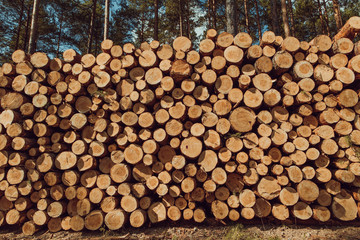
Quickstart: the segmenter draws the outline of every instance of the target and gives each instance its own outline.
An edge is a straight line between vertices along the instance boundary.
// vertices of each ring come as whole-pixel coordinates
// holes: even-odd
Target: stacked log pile
[[[39,52],[29,55],[19,49],[12,54],[12,62],[3,64],[0,73],[0,225],[21,225],[24,233],[30,236],[43,227],[52,232],[63,230],[80,231],[84,229],[97,230],[105,224],[108,229],[115,230],[127,225],[138,228],[149,222],[192,220],[199,223],[212,216],[219,220],[232,220],[272,217],[282,221],[293,217],[302,220],[314,219],[324,223],[332,218],[347,222],[356,219],[360,208],[360,119],[359,86],[357,82],[360,77],[360,42],[354,44],[351,39],[360,29],[358,17],[353,17],[345,24],[344,29],[332,40],[323,34],[308,42],[300,41],[294,37],[281,38],[270,31],[264,32],[259,44],[255,44],[249,34],[241,32],[235,36],[225,32],[218,34],[214,29],[208,30],[206,38],[200,42],[199,51],[193,50],[191,41],[183,36],[175,39],[171,45],[155,41],[143,43],[138,49],[131,43],[120,46],[107,39],[101,45],[103,52],[96,56],[90,54],[80,55],[72,49],[64,51],[62,59],[50,59],[45,53]]]

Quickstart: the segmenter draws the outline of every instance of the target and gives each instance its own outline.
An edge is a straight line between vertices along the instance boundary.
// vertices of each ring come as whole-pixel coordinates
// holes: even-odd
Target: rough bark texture
[[[227,32],[228,32],[233,35],[235,35],[237,32],[237,18],[236,14],[237,10],[237,5],[235,0],[226,0],[226,26]]]
[[[97,0],[93,0],[92,5],[92,13],[89,22],[89,30],[87,44],[87,53],[91,53],[92,51],[92,44],[94,36],[94,29],[96,14],[96,8]]]
[[[339,1],[338,0],[334,0],[331,2],[333,2],[334,18],[335,18],[337,30],[339,31],[343,24],[342,23],[342,19],[341,14]]]
[[[158,24],[159,26],[158,19],[158,14],[159,0],[155,0],[154,3],[154,36],[154,40],[158,40]]]
[[[31,20],[31,26],[29,40],[28,49],[28,53],[32,53],[35,52],[36,48],[37,32],[38,25],[37,27],[37,21],[39,8],[39,4],[40,0],[34,0],[33,5],[33,10]]]
[[[109,26],[110,10],[110,0],[105,0],[105,8],[104,25],[104,35],[103,40],[106,40],[108,38]]]
[[[289,24],[287,11],[287,7],[286,0],[281,0],[281,7],[282,17],[283,25],[285,36],[286,37],[290,36],[290,29]]]
[[[271,7],[272,19],[272,24],[273,30],[276,35],[279,35],[280,33],[280,29],[278,19],[278,9],[277,2],[276,0],[272,0],[271,3],[272,3]]]

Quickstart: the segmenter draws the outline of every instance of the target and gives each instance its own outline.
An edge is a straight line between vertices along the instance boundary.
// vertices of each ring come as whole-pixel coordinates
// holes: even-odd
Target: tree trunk
[[[249,20],[249,14],[248,9],[247,0],[244,0],[244,6],[245,18],[245,22],[247,33],[251,34],[250,33]]]
[[[213,23],[212,24],[212,28],[216,29],[216,1],[214,0],[209,0],[212,1],[211,7],[213,8],[211,8],[212,12],[212,19]]]
[[[141,24],[140,37],[140,41],[141,43],[144,42],[144,30],[145,26],[143,25],[145,25],[144,23],[145,19],[144,21],[144,15],[145,14],[141,13]]]
[[[30,33],[28,53],[32,53],[35,51],[37,31],[37,21],[38,15],[39,1],[41,0],[34,0],[33,6],[33,10],[31,22],[31,29]]]
[[[328,36],[330,36],[329,22],[327,9],[325,0],[323,0],[324,13],[324,17],[326,30]]]
[[[95,26],[95,30],[94,34],[95,38],[95,55],[98,55],[99,47],[99,40],[101,28],[101,23],[98,26]],[[99,21],[101,22],[101,19],[100,17]],[[94,25],[96,22],[97,21],[94,21]]]
[[[282,19],[283,21],[285,37],[291,36],[290,35],[290,31],[288,19],[287,12],[286,0],[281,0]]]
[[[320,22],[321,20],[322,33],[325,34],[325,30],[324,17],[323,17],[321,5],[320,0],[317,0],[318,4],[319,12]]]
[[[211,12],[212,6],[212,0],[208,0],[208,29],[214,28],[212,26],[212,16]]]
[[[24,52],[25,50],[26,52],[28,40],[29,27],[31,19],[31,4],[29,4],[27,12],[27,20],[26,24],[25,35],[23,45]]]
[[[333,0],[334,17],[335,17],[336,25],[338,32],[342,26],[342,21],[339,2],[338,0]]]
[[[179,9],[179,26],[180,36],[183,36],[183,20],[182,5],[182,0],[179,0],[179,7],[178,5]]]
[[[290,17],[291,29],[291,36],[295,36],[295,24],[294,20],[293,9],[292,0],[288,0],[288,8]]]
[[[158,40],[158,10],[159,0],[155,0],[154,3],[154,38],[153,36],[154,40]]]
[[[87,46],[87,53],[90,53],[92,49],[92,44],[94,32],[94,26],[96,14],[96,4],[97,0],[93,0],[92,13],[90,20],[89,26],[89,30]]]
[[[226,0],[226,26],[227,32],[233,35],[236,35],[237,29],[236,31],[237,26],[236,15],[236,4],[234,0]]]
[[[104,39],[105,41],[108,37],[109,25],[109,12],[110,4],[110,0],[105,0],[105,9],[104,30]]]
[[[258,31],[258,36],[260,40],[262,34],[261,27],[260,18],[258,4],[257,0],[254,1],[256,10],[256,16]]]
[[[271,7],[272,15],[272,24],[273,30],[277,36],[278,35],[280,34],[280,30],[279,25],[277,13],[277,2],[276,0],[272,0],[272,9]],[[247,0],[243,1],[246,2],[246,1]]]
[[[19,19],[17,31],[17,35],[16,39],[15,48],[14,50],[17,50],[19,46],[20,34],[21,29],[22,25],[22,21],[24,8],[24,0],[21,0],[21,8],[20,10]]]
[[[61,14],[60,18],[59,29],[58,41],[57,44],[56,57],[60,56],[59,55],[60,48],[61,36],[62,32],[63,16],[63,11],[62,9],[60,16]]]
[[[186,22],[187,26],[186,27],[187,31],[185,32],[188,34],[186,34],[189,39],[191,39],[190,21],[190,11],[189,0],[186,0]]]

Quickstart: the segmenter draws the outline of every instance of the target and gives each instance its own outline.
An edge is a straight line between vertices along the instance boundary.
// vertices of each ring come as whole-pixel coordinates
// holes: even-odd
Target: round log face
[[[261,196],[266,199],[269,200],[271,200],[279,196],[281,189],[280,185],[278,184],[276,179],[272,177],[268,176],[262,178],[259,183],[257,189],[260,195]]]
[[[203,145],[201,141],[198,139],[194,137],[190,137],[183,140],[180,146],[180,149],[182,153],[186,156],[190,158],[195,158],[199,156],[201,154]]]
[[[255,113],[249,108],[239,107],[232,111],[230,115],[229,119],[231,126],[235,131],[240,132],[247,132],[251,131],[256,119]]]
[[[150,207],[147,212],[148,212],[148,216],[151,222],[154,223],[160,222],[165,220],[167,216],[167,212],[165,207],[163,203],[159,202],[154,202]]]
[[[357,216],[357,207],[355,202],[351,195],[349,194],[344,190],[343,190],[338,194],[334,196],[333,202],[331,206],[332,212],[336,218],[337,218],[343,221],[349,221],[354,220]]]
[[[75,166],[77,161],[77,156],[73,153],[69,151],[65,151],[56,156],[55,161],[55,165],[58,169],[63,170],[69,169]]]

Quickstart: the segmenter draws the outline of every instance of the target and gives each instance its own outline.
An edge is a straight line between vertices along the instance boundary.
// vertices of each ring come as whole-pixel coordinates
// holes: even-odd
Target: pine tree
[[[226,0],[226,31],[234,35],[237,33],[237,29],[236,12],[236,4],[235,0]]]
[[[290,36],[290,31],[288,17],[287,13],[287,9],[286,0],[281,0],[281,5],[282,17],[283,25],[285,36],[286,37]]]
[[[94,28],[96,16],[96,8],[97,0],[93,0],[92,5],[92,12],[89,23],[89,31],[87,45],[87,53],[91,53],[92,49],[92,44],[94,32]]]
[[[21,4],[21,6],[19,16],[18,25],[16,35],[16,41],[14,50],[18,49],[19,47],[20,30],[21,32],[23,18],[24,12],[25,3],[24,0],[20,0]]]
[[[271,12],[273,16],[272,19],[272,28],[275,34],[278,35],[280,34],[280,31],[278,19],[278,14],[277,1],[275,0],[271,0],[272,5],[271,6]]]
[[[109,25],[109,20],[110,4],[110,0],[105,0],[105,12],[104,21],[105,19],[104,24],[104,39],[105,41],[108,37]]]
[[[334,16],[336,23],[337,30],[339,30],[342,26],[342,21],[339,2],[338,0],[332,0],[333,4]]]
[[[244,7],[245,21],[246,31],[250,34],[249,18],[248,4],[247,0],[244,0]]]
[[[154,0],[154,36],[154,40],[159,40],[158,27],[159,27],[158,18],[159,1],[160,0]]]
[[[290,26],[291,34],[293,36],[295,36],[296,31],[295,30],[295,24],[293,12],[293,7],[292,0],[287,0],[288,5],[288,9],[290,20],[291,26],[290,24],[291,28]]]
[[[33,9],[31,21],[31,29],[30,33],[29,44],[28,53],[32,53],[36,50],[36,46],[37,30],[37,24],[39,8],[39,4],[40,0],[34,0],[33,7]]]
[[[258,36],[259,40],[262,34],[262,30],[260,18],[259,9],[257,0],[254,0],[256,12],[256,19],[258,31]]]

